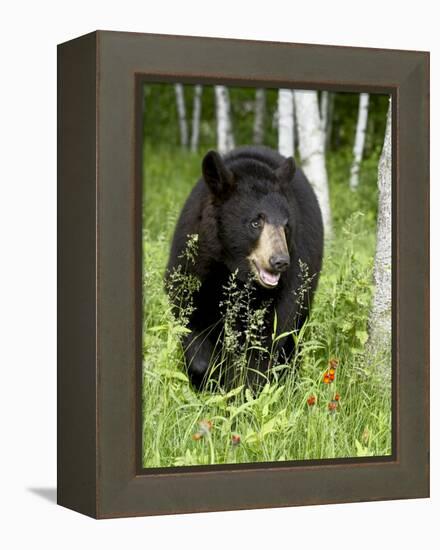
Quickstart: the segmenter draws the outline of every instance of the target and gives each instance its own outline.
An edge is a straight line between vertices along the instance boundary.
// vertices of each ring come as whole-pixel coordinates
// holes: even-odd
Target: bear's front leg
[[[210,367],[214,350],[214,346],[206,334],[193,329],[193,331],[183,340],[185,358],[187,371],[191,384],[198,390],[202,389],[208,379]]]

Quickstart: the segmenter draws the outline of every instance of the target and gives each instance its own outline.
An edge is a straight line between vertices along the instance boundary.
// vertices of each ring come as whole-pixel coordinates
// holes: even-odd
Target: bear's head
[[[297,221],[296,204],[292,191],[295,172],[295,164],[292,157],[288,158],[276,169],[271,169],[268,164],[252,158],[238,158],[226,163],[217,152],[211,151],[204,157],[202,165],[203,178],[211,193],[217,224],[217,236],[222,252],[222,261],[231,272],[237,272],[239,280],[245,281],[252,274],[259,285],[268,289],[277,288],[283,273],[288,269],[294,248],[295,225]]]

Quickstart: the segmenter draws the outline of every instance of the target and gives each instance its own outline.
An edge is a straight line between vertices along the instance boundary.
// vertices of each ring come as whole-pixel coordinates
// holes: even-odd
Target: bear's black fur
[[[187,370],[192,384],[200,389],[210,374],[210,363],[223,328],[222,303],[225,299],[224,292],[232,273],[236,273],[237,284],[244,287],[251,275],[255,281],[252,285],[252,307],[270,304],[265,320],[265,348],[276,352],[280,362],[286,363],[294,352],[293,337],[280,338],[273,346],[274,314],[276,310],[277,335],[300,328],[306,319],[318,281],[323,251],[323,230],[321,212],[315,195],[303,172],[295,166],[293,158],[286,159],[277,152],[265,147],[240,147],[222,157],[214,151],[207,153],[202,164],[202,177],[196,184],[185,203],[176,227],[170,253],[166,277],[177,268],[198,278],[201,284],[193,299],[193,308],[188,325],[190,332],[183,340]],[[184,255],[190,235],[198,235],[197,252],[194,262],[189,262]],[[259,356],[254,368],[263,373],[271,366],[270,361]],[[304,286],[300,263],[307,266],[310,281]],[[247,383],[252,386],[258,385],[258,377],[248,376]],[[176,297],[176,288],[171,295]]]

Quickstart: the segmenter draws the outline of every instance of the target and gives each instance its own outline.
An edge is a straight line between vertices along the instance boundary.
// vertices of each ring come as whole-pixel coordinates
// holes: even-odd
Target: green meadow
[[[201,153],[191,153],[175,144],[165,144],[145,138],[144,152],[143,227],[143,467],[163,467],[387,455],[391,453],[391,383],[380,374],[379,363],[391,364],[390,350],[384,350],[375,357],[364,356],[365,344],[368,337],[367,324],[373,292],[372,273],[375,248],[377,200],[376,181],[380,147],[372,148],[362,166],[360,185],[355,193],[347,187],[352,153],[348,147],[341,147],[327,155],[334,234],[332,241],[326,244],[323,268],[310,318],[298,336],[301,346],[287,377],[267,383],[258,394],[240,386],[230,391],[195,392],[188,383],[179,337],[186,328],[174,318],[164,288],[163,278],[176,219],[189,191],[200,176]]]

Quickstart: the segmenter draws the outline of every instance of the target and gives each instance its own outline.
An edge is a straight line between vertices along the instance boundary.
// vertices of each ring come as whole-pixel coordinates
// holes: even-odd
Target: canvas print
[[[142,230],[142,466],[148,468],[386,456],[392,453],[391,329],[392,307],[391,230],[392,192],[391,101],[389,95],[314,90],[237,87],[211,84],[143,83]]]

